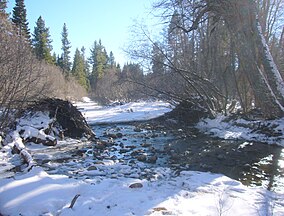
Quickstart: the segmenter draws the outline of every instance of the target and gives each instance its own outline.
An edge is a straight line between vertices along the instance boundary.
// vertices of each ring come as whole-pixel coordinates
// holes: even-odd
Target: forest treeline
[[[49,30],[42,15],[38,18],[33,32],[29,29],[24,0],[17,0],[10,17],[6,12],[7,0],[0,0],[0,73],[1,78],[0,105],[3,111],[2,118],[6,119],[15,107],[20,108],[25,106],[29,101],[33,101],[46,96],[68,99],[80,98],[87,93],[102,102],[109,102],[115,100],[129,101],[144,98],[154,97],[179,102],[202,102],[212,115],[217,112],[228,112],[239,105],[244,113],[254,108],[260,108],[266,118],[282,117],[284,112],[284,35],[283,18],[284,4],[282,0],[222,0],[218,1],[208,0],[156,0],[153,6],[153,12],[156,17],[160,18],[163,29],[158,36],[151,35],[149,30],[143,25],[137,25],[133,30],[135,36],[125,50],[136,63],[128,63],[122,67],[115,61],[115,57],[112,51],[108,52],[101,39],[95,40],[87,55],[85,47],[77,48],[73,57],[70,56],[71,43],[68,38],[68,32],[67,23],[63,24],[61,36],[62,46],[62,54],[52,53],[52,41]]]
[[[0,82],[1,87],[0,92],[0,106],[1,110],[0,129],[13,122],[11,118],[15,113],[24,108],[29,104],[45,97],[54,97],[71,100],[81,98],[89,93],[94,97],[104,102],[116,99],[130,100],[138,97],[132,90],[137,89],[134,84],[126,84],[125,79],[131,71],[141,75],[143,73],[139,65],[130,63],[125,65],[122,70],[115,60],[113,52],[108,53],[100,40],[95,40],[93,45],[90,49],[90,56],[86,57],[86,48],[76,49],[73,60],[70,55],[71,43],[68,38],[68,31],[67,26],[64,22],[61,35],[62,47],[62,53],[58,54],[52,53],[52,40],[49,31],[42,16],[39,17],[34,28],[33,32],[29,29],[27,17],[27,11],[23,0],[16,0],[16,3],[11,14],[7,14],[7,0],[0,0]]]

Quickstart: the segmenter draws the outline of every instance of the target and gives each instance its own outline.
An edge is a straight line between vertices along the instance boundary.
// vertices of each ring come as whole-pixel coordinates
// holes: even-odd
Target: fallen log
[[[13,147],[13,153],[19,154],[23,160],[27,165],[28,166],[27,169],[30,170],[35,164],[36,166],[36,162],[35,162],[23,143],[22,139],[19,137],[15,139]]]

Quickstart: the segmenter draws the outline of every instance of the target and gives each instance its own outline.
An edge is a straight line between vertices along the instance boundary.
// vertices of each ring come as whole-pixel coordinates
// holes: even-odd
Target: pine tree
[[[53,52],[52,59],[53,64],[56,64],[57,62],[57,57],[55,52]]]
[[[102,78],[108,61],[108,57],[106,53],[106,51],[100,40],[98,44],[96,40],[91,50],[91,55],[89,59],[89,63],[91,64],[92,68],[91,74],[90,76],[90,80],[92,88],[95,88],[97,81],[97,80]]]
[[[36,55],[39,60],[44,60],[49,63],[53,63],[54,61],[52,56],[51,55],[51,51],[52,49],[50,36],[49,32],[49,28],[45,27],[45,22],[42,18],[41,16],[37,19],[36,26],[35,25],[34,32],[32,42],[34,49]]]
[[[63,68],[63,55],[59,56],[59,54],[56,59],[56,65],[61,68]]]
[[[116,69],[119,71],[121,71],[121,67],[119,63],[116,65]]]
[[[113,69],[115,66],[116,65],[114,55],[112,51],[111,51],[109,55],[108,61],[108,65],[109,64],[111,69]]]
[[[29,40],[30,40],[30,31],[28,27],[28,23],[29,24],[27,20],[26,10],[24,2],[24,0],[16,0],[16,4],[14,8],[13,7],[13,12],[12,21],[16,26],[19,32],[18,33],[19,35],[23,35],[24,36]]]
[[[90,63],[92,68],[91,69],[91,73],[89,78],[90,82],[92,88],[94,89],[96,85],[97,79],[98,78],[96,69],[97,67],[97,50],[98,44],[97,46],[97,41],[95,41],[92,48],[90,49],[90,53],[91,55],[88,60],[89,60],[89,64]]]
[[[90,71],[88,60],[87,61],[86,56],[85,54],[86,50],[84,46],[81,48],[81,54],[83,59],[84,65],[84,72],[87,79],[87,84],[89,90],[90,87],[90,83],[89,79]]]
[[[63,50],[62,59],[62,65],[63,73],[66,75],[68,75],[70,71],[71,65],[70,56],[70,52],[71,44],[69,40],[68,39],[68,32],[67,28],[66,23],[64,23],[62,33],[62,40],[61,38],[62,44],[62,52]]]
[[[81,85],[86,89],[88,89],[88,84],[86,75],[85,70],[85,64],[83,56],[77,48],[75,52],[74,61],[73,60],[72,74],[76,79],[79,83]]]
[[[98,79],[101,79],[103,77],[105,68],[106,68],[108,59],[107,53],[105,49],[102,45],[100,39],[99,44],[97,56],[97,69]]]

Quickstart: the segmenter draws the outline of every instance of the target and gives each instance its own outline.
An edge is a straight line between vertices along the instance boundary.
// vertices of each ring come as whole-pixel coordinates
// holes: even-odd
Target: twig
[[[72,200],[70,206],[68,207],[72,209],[76,201],[80,195],[81,194],[76,194]]]

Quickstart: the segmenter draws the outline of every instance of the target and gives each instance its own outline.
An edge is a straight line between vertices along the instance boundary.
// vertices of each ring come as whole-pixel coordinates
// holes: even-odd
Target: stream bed
[[[55,147],[41,148],[34,145],[30,146],[34,159],[50,173],[61,174],[65,174],[71,177],[87,179],[93,176],[108,175],[113,178],[124,176],[136,178],[151,178],[155,173],[151,172],[151,168],[164,167],[170,167],[177,175],[180,171],[187,170],[191,170],[217,173],[221,173],[227,176],[240,181],[246,185],[264,186],[266,189],[284,193],[284,148],[276,145],[270,145],[263,143],[246,142],[239,140],[224,140],[208,136],[201,133],[196,129],[192,127],[176,128],[169,128],[150,121],[148,122],[138,122],[118,124],[109,124],[93,125],[92,127],[99,139],[97,143],[70,140],[66,142],[64,141]],[[101,164],[103,160],[105,167]],[[116,164],[120,164],[119,168]],[[126,166],[131,167],[126,169]]]

